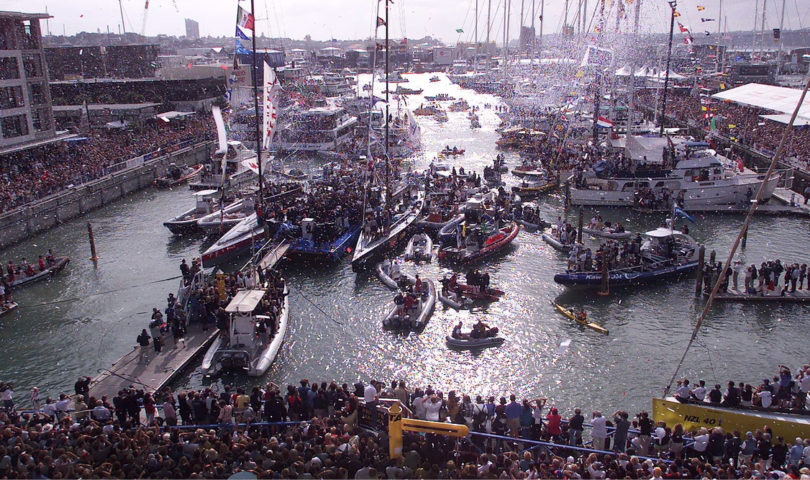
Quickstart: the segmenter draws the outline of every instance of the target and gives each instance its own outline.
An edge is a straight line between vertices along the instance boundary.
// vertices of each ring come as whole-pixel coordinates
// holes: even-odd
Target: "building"
[[[50,71],[50,77],[54,80],[74,80],[92,78],[154,78],[158,66],[157,59],[160,49],[157,44],[133,44],[129,45],[71,46],[49,47],[44,50]]]
[[[49,87],[48,71],[41,40],[40,20],[50,18],[49,14],[34,13],[6,12],[0,11],[0,153],[8,152],[11,148],[23,145],[47,142],[56,138]]]
[[[185,24],[186,38],[189,40],[196,40],[200,38],[199,27],[199,23],[192,19],[185,19]]]

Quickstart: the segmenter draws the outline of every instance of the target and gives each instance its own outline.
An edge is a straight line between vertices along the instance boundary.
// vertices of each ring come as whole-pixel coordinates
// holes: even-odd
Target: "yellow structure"
[[[680,422],[686,431],[695,430],[703,427],[707,428],[722,427],[725,432],[739,431],[743,435],[748,431],[755,431],[767,425],[773,432],[775,436],[781,436],[786,439],[798,437],[806,438],[810,436],[810,417],[754,410],[740,410],[696,404],[684,404],[672,399],[653,398],[653,418],[655,422],[664,422],[669,428]]]
[[[397,458],[402,456],[402,431],[408,431],[437,434],[454,437],[465,437],[469,435],[469,430],[466,425],[462,425],[438,422],[402,418],[402,409],[399,402],[394,402],[392,406],[388,408],[388,429],[390,458]]]
[[[389,449],[390,454],[390,458],[398,458],[402,456],[402,447],[403,443],[402,438],[402,410],[398,402],[396,402],[388,410]]]

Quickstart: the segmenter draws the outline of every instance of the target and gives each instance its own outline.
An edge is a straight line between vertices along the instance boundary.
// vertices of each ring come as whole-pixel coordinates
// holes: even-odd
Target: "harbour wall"
[[[116,170],[102,177],[28,204],[12,211],[0,215],[0,250],[8,247],[79,216],[102,207],[124,196],[153,185],[155,179],[164,175],[169,164],[190,165],[206,161],[210,156],[214,143],[210,141],[191,142],[165,154],[148,154],[131,159],[110,169]]]

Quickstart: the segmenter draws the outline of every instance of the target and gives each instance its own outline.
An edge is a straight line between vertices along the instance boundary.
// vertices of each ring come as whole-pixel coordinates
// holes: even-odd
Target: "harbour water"
[[[380,322],[392,305],[393,294],[371,274],[354,274],[347,260],[332,267],[295,265],[283,267],[291,292],[291,325],[281,354],[264,379],[233,377],[204,379],[196,367],[176,381],[177,388],[214,384],[250,385],[255,382],[296,383],[300,378],[354,381],[405,379],[409,382],[483,395],[513,393],[528,397],[545,396],[566,412],[576,406],[634,411],[650,408],[650,397],[660,395],[690,336],[703,299],[694,297],[694,281],[666,283],[637,290],[612,291],[609,297],[567,291],[553,282],[554,273],[565,268],[565,258],[541,241],[539,234],[522,231],[506,252],[479,265],[490,272],[493,285],[507,292],[503,299],[486,308],[461,313],[439,306],[423,333],[404,335],[383,331]],[[30,261],[49,248],[72,259],[67,268],[51,281],[15,291],[18,310],[0,318],[0,379],[13,382],[21,403],[28,404],[23,395],[34,385],[51,396],[69,390],[78,375],[95,375],[134,347],[137,334],[147,325],[152,307],[165,307],[167,293],[176,292],[179,260],[198,255],[204,249],[201,237],[175,239],[160,223],[193,204],[186,186],[172,191],[145,190],[0,253],[3,263],[25,257]],[[808,353],[804,323],[809,309],[804,305],[715,305],[684,365],[682,376],[718,384],[733,380],[753,381],[776,374],[776,365],[807,361]],[[421,169],[446,145],[467,149],[466,155],[447,162],[480,171],[494,158],[498,117],[483,105],[497,103],[496,98],[459,89],[442,76],[442,82],[430,83],[427,75],[409,75],[411,88],[424,88],[425,96],[445,92],[482,108],[479,114],[483,129],[470,130],[466,113],[448,113],[448,124],[419,117],[426,152],[413,164]],[[742,257],[748,265],[771,259],[807,263],[810,238],[807,219],[764,217],[754,219]],[[455,322],[462,319],[467,327],[478,317],[499,328],[506,340],[502,347],[478,352],[449,351],[443,339]],[[694,237],[723,259],[742,222],[742,215],[699,215],[689,227]],[[550,302],[585,306],[591,319],[610,329],[609,337],[583,329],[555,312]],[[632,232],[655,228],[665,217],[636,214],[628,210],[600,210],[603,219],[622,222]],[[560,194],[538,200],[547,221],[562,213]],[[89,259],[86,222],[93,223],[100,258],[95,266]],[[433,264],[418,267],[421,276],[436,279],[448,270]],[[519,164],[517,156],[506,154],[509,167]],[[576,210],[565,212],[570,222],[576,223]],[[419,106],[419,96],[410,98],[411,109]],[[569,348],[559,347],[564,340],[571,340]],[[595,213],[585,210],[586,221]],[[596,238],[585,242],[598,247]]]

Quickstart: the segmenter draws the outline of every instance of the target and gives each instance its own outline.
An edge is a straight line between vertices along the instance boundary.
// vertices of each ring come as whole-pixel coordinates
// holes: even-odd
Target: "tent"
[[[791,115],[799,101],[802,91],[798,89],[788,88],[755,83],[751,83],[715,94],[711,97],[718,100],[734,102],[740,105],[764,109]],[[799,111],[798,117],[810,121],[810,97],[806,97]]]
[[[788,125],[792,114],[773,114],[771,115],[760,115],[760,117],[769,120],[783,124]],[[810,125],[810,119],[806,119],[798,116],[794,122],[794,126],[798,127]]]

